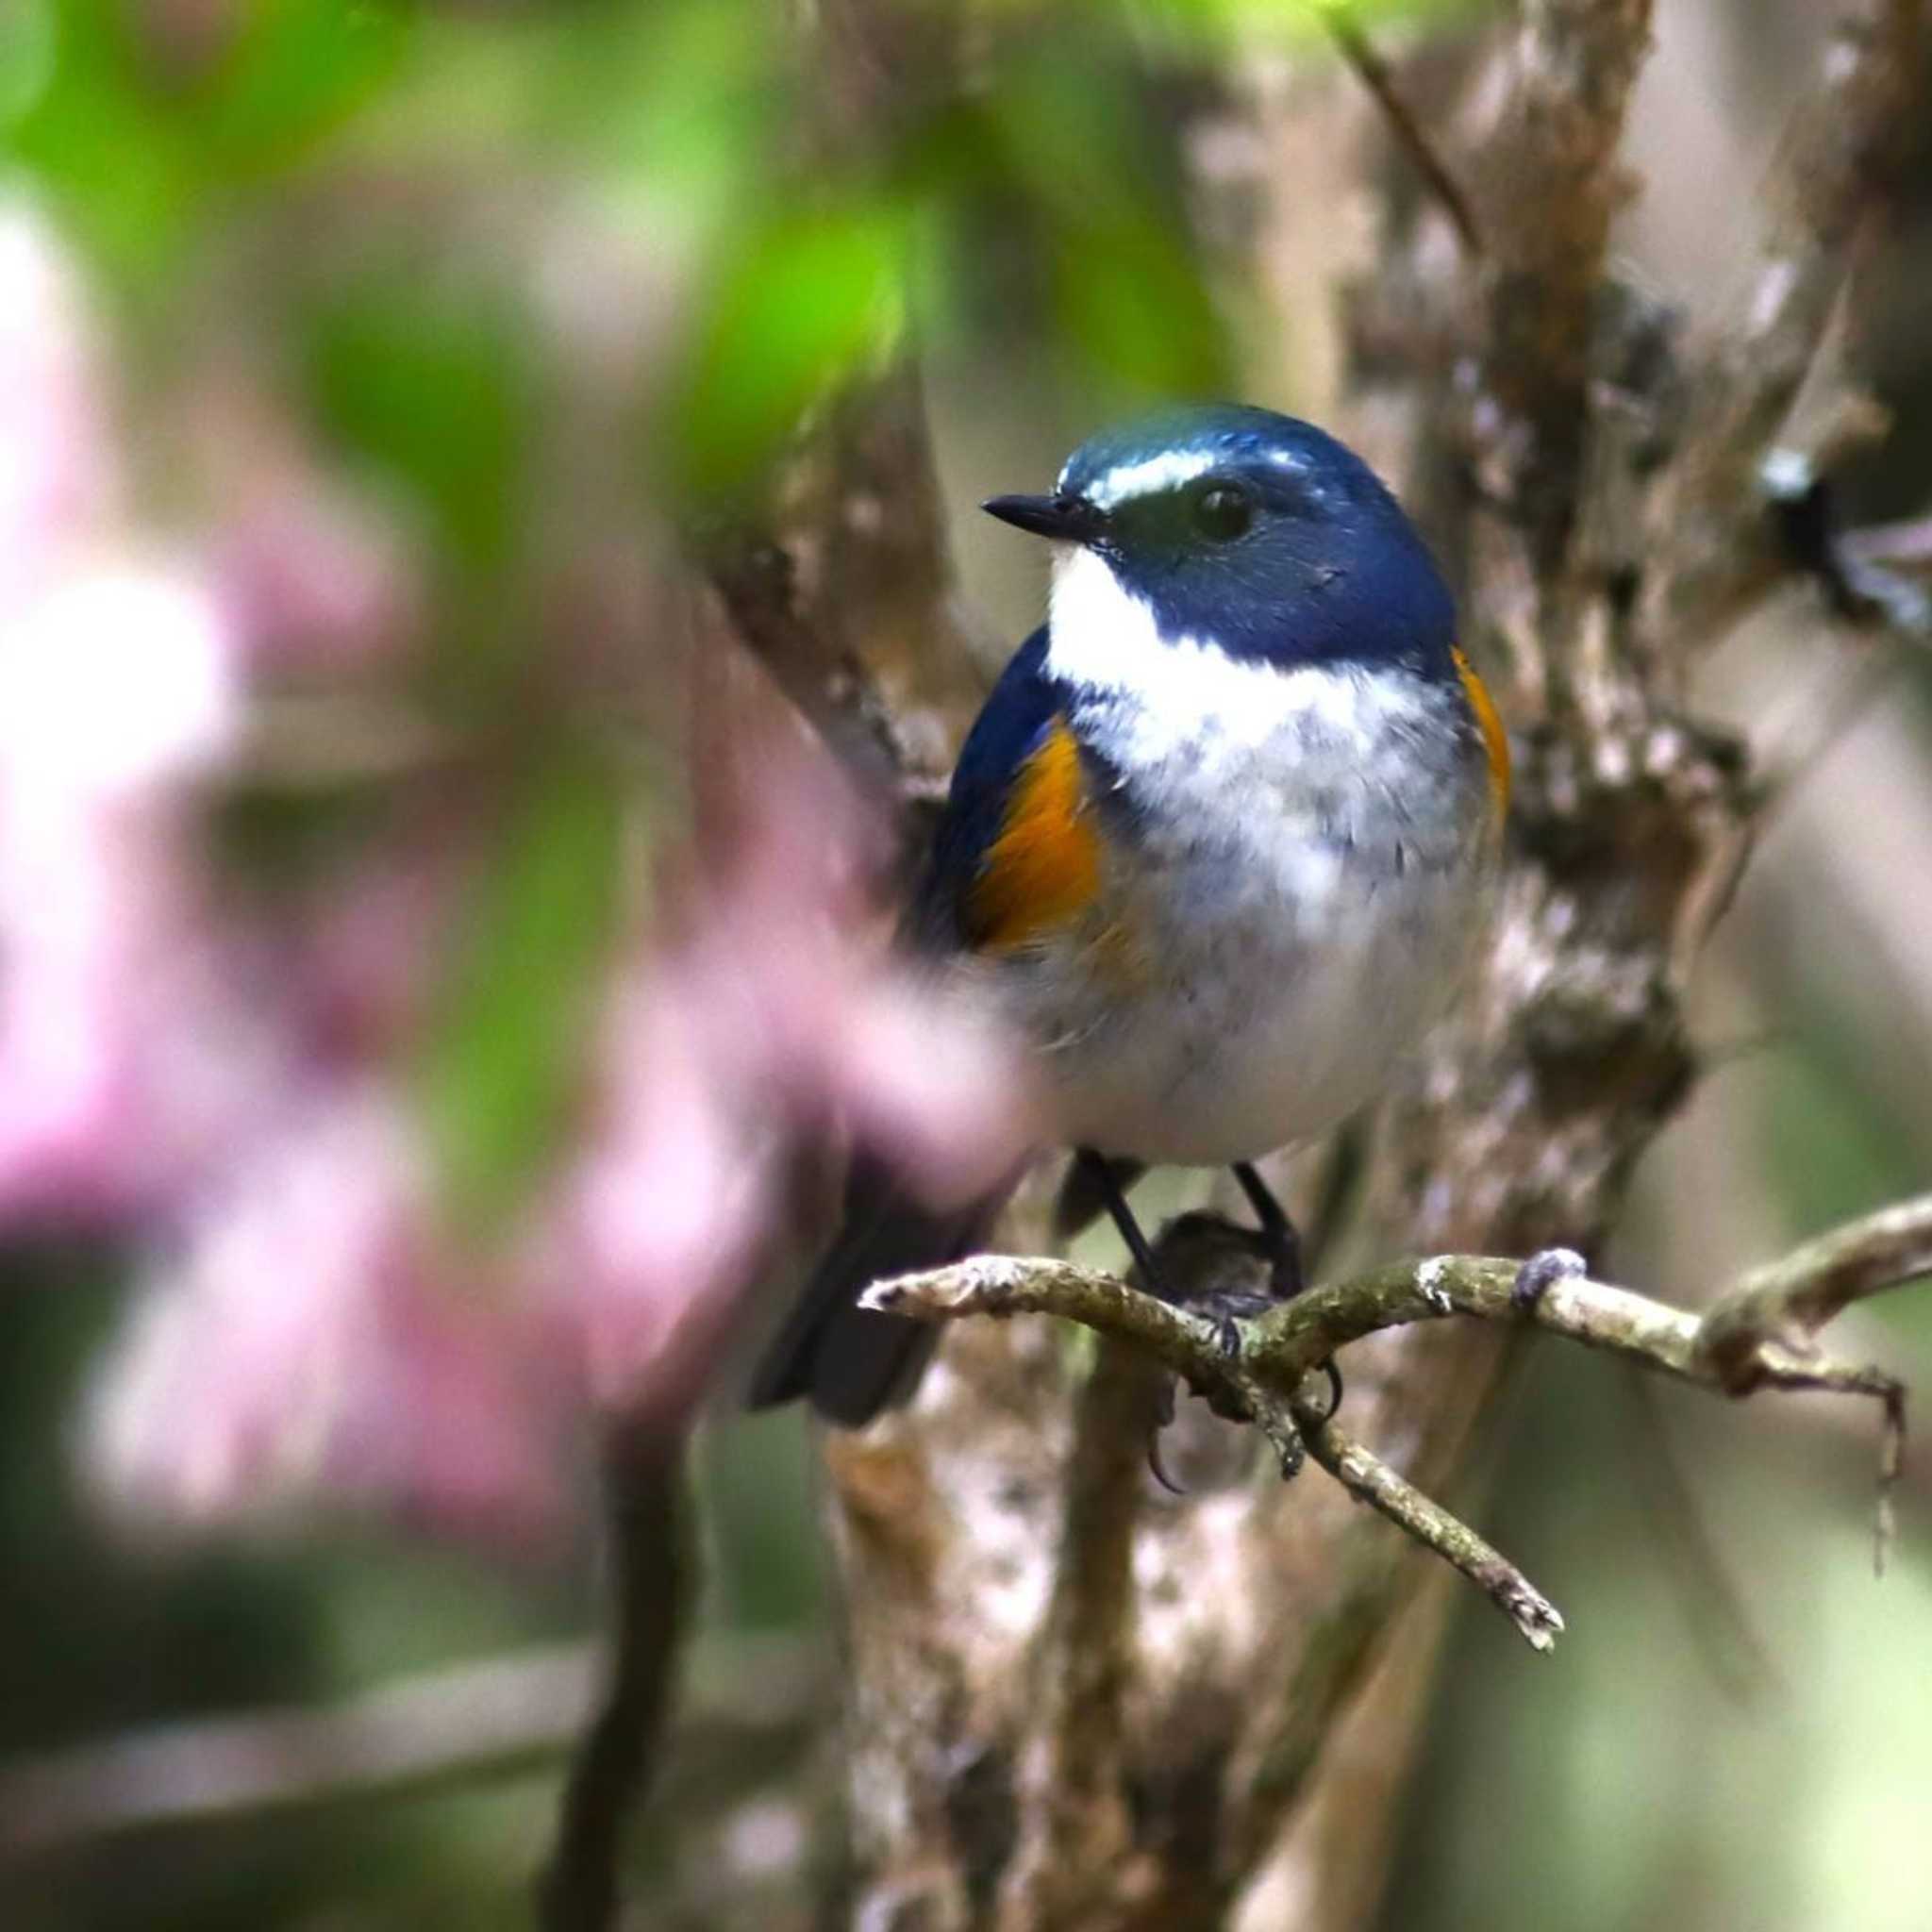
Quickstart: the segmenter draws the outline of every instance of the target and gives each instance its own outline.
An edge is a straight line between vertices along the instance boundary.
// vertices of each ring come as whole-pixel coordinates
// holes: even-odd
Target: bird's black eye
[[[1224,483],[1209,483],[1191,497],[1191,509],[1193,525],[1201,535],[1216,542],[1231,541],[1245,533],[1253,519],[1253,505],[1247,493],[1239,487]]]

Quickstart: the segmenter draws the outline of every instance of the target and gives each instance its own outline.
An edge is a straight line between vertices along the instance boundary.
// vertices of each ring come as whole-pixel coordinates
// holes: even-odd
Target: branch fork
[[[1932,1271],[1932,1194],[1888,1208],[1823,1236],[1745,1277],[1700,1316],[1591,1277],[1580,1255],[1554,1248],[1524,1260],[1447,1254],[1395,1262],[1272,1306],[1251,1320],[1219,1311],[1266,1272],[1253,1235],[1230,1224],[1194,1214],[1162,1233],[1165,1266],[1192,1292],[1192,1304],[1170,1304],[1107,1272],[1058,1259],[987,1256],[875,1284],[862,1298],[874,1309],[936,1322],[1027,1313],[1056,1315],[1143,1349],[1223,1413],[1250,1420],[1267,1439],[1286,1476],[1295,1474],[1305,1452],[1349,1491],[1483,1588],[1534,1649],[1547,1653],[1564,1625],[1560,1614],[1526,1577],[1470,1528],[1344,1432],[1310,1391],[1309,1376],[1341,1347],[1385,1329],[1454,1317],[1537,1325],[1688,1383],[1739,1398],[1767,1388],[1856,1394],[1876,1401],[1883,1411],[1875,1555],[1880,1570],[1892,1536],[1891,1491],[1903,1462],[1905,1385],[1878,1367],[1837,1359],[1818,1346],[1816,1332],[1849,1305]],[[1188,1241],[1179,1265],[1165,1252],[1184,1225]]]

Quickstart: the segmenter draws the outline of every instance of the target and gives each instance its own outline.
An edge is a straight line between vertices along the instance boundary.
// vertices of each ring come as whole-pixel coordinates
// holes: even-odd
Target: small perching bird
[[[1073,455],[1051,494],[995,497],[987,511],[1052,543],[1050,616],[1010,660],[966,739],[911,913],[910,931],[924,953],[994,1004],[1035,1056],[1048,1139],[1076,1151],[1076,1198],[1108,1209],[1151,1287],[1163,1288],[1124,1190],[1145,1165],[1231,1166],[1259,1219],[1279,1294],[1301,1285],[1295,1230],[1250,1162],[1324,1133],[1377,1092],[1455,996],[1484,915],[1507,801],[1509,758],[1498,714],[1457,644],[1453,602],[1424,544],[1391,494],[1355,454],[1317,427],[1255,407],[1180,409],[1093,438]],[[861,1159],[849,1181],[843,1224],[754,1378],[755,1406],[808,1395],[829,1419],[857,1427],[908,1389],[931,1343],[929,1327],[854,1305],[873,1280],[957,1259],[981,1243],[1003,1195],[937,1214]]]

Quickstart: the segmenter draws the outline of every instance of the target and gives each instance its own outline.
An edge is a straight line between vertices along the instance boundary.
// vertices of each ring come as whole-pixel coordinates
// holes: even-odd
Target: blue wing
[[[921,944],[947,951],[972,943],[968,899],[988,852],[1000,833],[1017,778],[1030,756],[1041,746],[1061,709],[1065,695],[1046,673],[1047,629],[1042,625],[1016,652],[989,695],[962,746],[934,840],[929,864],[919,892],[914,923]]]
[[[937,1336],[933,1326],[856,1307],[858,1291],[882,1276],[955,1260],[980,1244],[1012,1183],[952,1213],[931,1213],[905,1195],[880,1162],[860,1158],[850,1176],[841,1232],[799,1295],[784,1329],[770,1345],[754,1379],[750,1401],[757,1407],[808,1394],[823,1414],[856,1427],[910,1391]],[[991,691],[962,747],[910,920],[915,941],[937,954],[973,944],[972,895],[1028,762],[1053,733],[1064,695],[1045,675],[1046,631],[1042,626],[1015,654]]]

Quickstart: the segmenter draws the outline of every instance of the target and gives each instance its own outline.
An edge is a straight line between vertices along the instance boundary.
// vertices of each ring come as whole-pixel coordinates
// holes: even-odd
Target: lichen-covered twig
[[[1449,1562],[1486,1592],[1536,1651],[1548,1654],[1565,1626],[1560,1613],[1515,1566],[1452,1513],[1433,1501],[1343,1430],[1317,1405],[1298,1398],[1291,1407],[1311,1457],[1355,1496]]]
[[[1893,1205],[1815,1238],[1777,1260],[1751,1272],[1706,1314],[1700,1326],[1697,1352],[1730,1393],[1746,1394],[1764,1378],[1764,1349],[1768,1343],[1801,1357],[1807,1353],[1818,1331],[1855,1302],[1932,1272],[1932,1193]]]
[[[1187,1374],[1218,1354],[1219,1331],[1212,1322],[1143,1293],[1108,1272],[1058,1259],[982,1256],[936,1271],[908,1274],[875,1284],[860,1298],[864,1307],[930,1320],[950,1320],[971,1315],[1056,1314],[1075,1321],[1098,1332],[1140,1343],[1177,1374]]]
[[[1192,1386],[1257,1423],[1290,1474],[1303,1445],[1348,1489],[1479,1583],[1540,1650],[1563,1627],[1548,1603],[1480,1538],[1337,1428],[1303,1391],[1307,1373],[1339,1349],[1380,1330],[1455,1316],[1535,1324],[1695,1385],[1739,1397],[1765,1388],[1857,1394],[1879,1403],[1886,1418],[1880,1452],[1877,1557],[1881,1566],[1892,1531],[1890,1497],[1903,1459],[1905,1386],[1883,1370],[1826,1357],[1813,1340],[1818,1329],[1853,1302],[1932,1271],[1932,1195],[1894,1206],[1820,1238],[1746,1277],[1702,1317],[1590,1278],[1574,1262],[1540,1271],[1498,1257],[1441,1256],[1394,1263],[1283,1303],[1251,1322],[1214,1321],[1151,1297],[1105,1272],[1057,1260],[987,1257],[875,1285],[865,1299],[877,1308],[941,1321],[978,1314],[1050,1313],[1142,1346]],[[1240,1230],[1231,1229],[1215,1271],[1252,1261]]]

